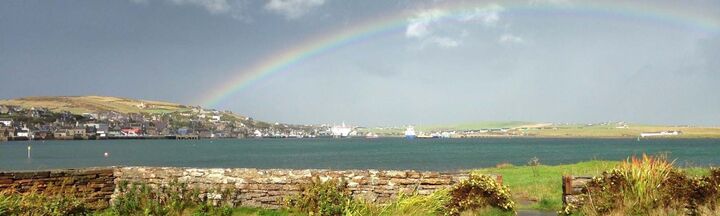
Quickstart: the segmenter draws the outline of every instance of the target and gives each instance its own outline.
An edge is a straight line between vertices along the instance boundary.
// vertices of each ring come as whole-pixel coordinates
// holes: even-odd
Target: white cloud
[[[529,4],[533,5],[544,4],[563,5],[566,5],[571,3],[570,0],[530,0],[529,3]]]
[[[208,11],[213,14],[217,14],[226,13],[233,9],[227,0],[167,0],[177,5],[192,5],[199,6],[204,8]]]
[[[454,39],[447,37],[434,37],[429,40],[428,41],[437,45],[443,48],[451,48],[456,47],[460,45],[460,42]]]
[[[271,0],[265,5],[265,9],[280,14],[284,16],[288,19],[295,19],[300,17],[304,15],[313,9],[318,7],[324,4],[326,0]]]
[[[180,6],[184,6],[188,5],[202,8],[212,14],[218,14],[228,15],[236,19],[243,20],[247,20],[247,17],[244,16],[244,6],[247,0],[154,0]],[[130,0],[130,2],[140,4],[147,4],[153,0]]]
[[[409,20],[409,24],[406,28],[406,36],[409,37],[421,38],[431,34],[430,25],[432,23],[444,15],[444,11],[438,10],[426,10],[428,11],[423,11],[419,13],[414,17]]]
[[[470,23],[479,23],[488,27],[494,27],[500,20],[500,14],[505,10],[502,6],[495,4],[491,4],[484,7],[477,7],[459,14],[450,14],[447,11],[438,9],[429,9],[418,12],[412,17],[408,18],[408,23],[406,27],[405,36],[411,38],[421,41],[423,45],[426,44],[433,44],[443,48],[448,48],[457,47],[463,43],[457,38],[464,38],[469,35],[468,31],[461,26]]]
[[[504,34],[499,37],[498,42],[505,44],[506,44],[515,43],[513,44],[525,43],[525,40],[521,37],[515,35],[509,34]]]
[[[505,9],[501,6],[496,4],[492,4],[482,8],[475,8],[472,10],[463,13],[460,17],[460,21],[466,21],[464,22],[475,21],[479,21],[488,26],[494,26],[500,19],[500,15]]]

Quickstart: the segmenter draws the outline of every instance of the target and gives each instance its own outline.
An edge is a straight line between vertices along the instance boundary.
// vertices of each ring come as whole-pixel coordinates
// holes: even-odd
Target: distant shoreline
[[[55,141],[99,141],[122,140],[177,140],[175,141],[192,140],[212,141],[217,140],[315,140],[319,139],[330,140],[359,139],[366,139],[370,141],[377,139],[407,139],[402,136],[384,136],[376,138],[355,137],[339,138],[326,137],[306,138],[296,138],[292,137],[286,138],[235,138],[231,137],[217,138],[197,138],[187,139],[177,138],[174,136],[165,136],[163,137],[120,137],[96,139],[26,139],[4,140],[0,140],[0,144],[6,142],[32,142]],[[412,140],[436,140],[475,139],[479,140],[486,139],[596,139],[619,140],[634,140],[639,137],[631,137],[627,136],[623,137],[619,136],[477,136],[475,137],[436,138],[415,138]],[[662,137],[648,137],[640,138],[640,141],[645,140],[692,140],[701,139],[720,140],[720,136],[664,136]]]

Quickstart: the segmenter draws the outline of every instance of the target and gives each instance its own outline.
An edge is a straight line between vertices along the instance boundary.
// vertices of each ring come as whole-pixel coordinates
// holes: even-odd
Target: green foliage
[[[453,186],[449,191],[450,199],[446,206],[445,215],[458,215],[464,211],[468,210],[481,209],[487,207],[493,207],[507,211],[514,212],[515,208],[515,203],[511,197],[510,191],[508,187],[500,184],[488,175],[470,175],[470,177]]]
[[[25,194],[14,194],[4,193],[0,194],[0,215],[46,215],[50,216],[73,215],[84,215],[88,214],[92,211],[85,205],[83,201],[71,196],[66,196],[59,194],[47,194],[45,193],[33,191]]]
[[[675,214],[698,215],[717,215],[717,202],[720,197],[720,170],[711,169],[708,176],[697,177],[689,175],[674,167],[672,162],[668,162],[664,156],[650,156],[644,155],[640,158],[633,157],[620,164],[617,168],[610,170],[595,178],[586,185],[585,192],[581,206],[568,206],[559,213],[564,214],[570,214],[574,212],[579,212],[585,215],[670,215]]]
[[[233,211],[233,215],[244,215],[265,216],[284,216],[291,215],[288,209],[270,209],[256,208],[242,207],[238,207],[240,208],[235,208]]]
[[[233,213],[233,208],[228,206],[225,206],[219,207],[206,204],[201,204],[193,211],[192,216],[231,216]]]
[[[562,202],[560,199],[542,198],[532,207],[535,209],[547,211],[553,211],[557,210],[559,206],[562,206]]]
[[[449,194],[447,190],[439,190],[429,195],[422,195],[414,194],[409,196],[402,194],[392,203],[389,206],[385,211],[391,214],[387,215],[440,215],[446,210],[445,208],[450,200]]]
[[[428,195],[413,194],[409,195],[401,194],[395,199],[392,202],[380,205],[369,203],[363,200],[354,200],[347,205],[343,215],[351,216],[370,215],[384,216],[401,215],[442,215],[445,209],[445,207],[450,198],[447,190],[440,190]]]
[[[532,157],[528,162],[528,166],[530,166],[531,167],[533,171],[533,175],[534,177],[538,177],[539,175],[539,171],[538,166],[541,165],[539,158],[536,157]]]
[[[170,183],[169,185],[160,187],[157,191],[152,189],[144,184],[139,185],[135,184],[128,185],[126,182],[122,182],[118,185],[121,195],[115,198],[114,202],[109,211],[117,215],[182,215],[185,210],[198,202],[198,192],[189,190],[185,184],[179,184],[176,182]]]
[[[301,186],[301,193],[286,200],[286,206],[297,209],[302,212],[305,212],[311,215],[319,215],[323,216],[328,215],[341,215],[347,206],[351,203],[352,199],[349,192],[346,187],[346,183],[334,179],[323,182],[318,178],[314,178],[308,183]]]
[[[556,211],[562,208],[562,186],[561,176],[566,175],[577,175],[594,176],[599,175],[604,171],[613,168],[620,163],[613,161],[588,161],[574,164],[560,165],[550,166],[546,165],[530,166],[514,166],[498,168],[489,168],[476,170],[472,173],[479,174],[495,174],[502,175],[503,179],[503,184],[509,187],[515,200],[537,200],[541,202],[545,200],[543,206],[539,203],[528,206],[521,206],[524,208],[530,208],[542,210],[551,210]]]

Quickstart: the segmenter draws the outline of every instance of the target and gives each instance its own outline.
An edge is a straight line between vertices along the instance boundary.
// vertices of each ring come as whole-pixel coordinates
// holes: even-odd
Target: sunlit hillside
[[[113,111],[123,113],[158,113],[184,111],[192,108],[184,105],[165,102],[132,99],[116,97],[98,96],[58,96],[56,97],[29,97],[5,100],[0,100],[0,105],[12,105],[26,108],[37,107],[47,108],[53,111],[68,111],[77,114],[105,111]]]

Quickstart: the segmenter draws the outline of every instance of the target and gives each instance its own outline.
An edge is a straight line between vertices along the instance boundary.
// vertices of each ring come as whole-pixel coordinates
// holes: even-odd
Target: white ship
[[[343,122],[341,126],[333,126],[331,129],[332,136],[337,138],[341,138],[348,137],[352,131],[352,127],[346,126],[344,122]]]
[[[378,135],[371,132],[370,132],[368,133],[367,133],[365,137],[369,139],[374,138],[379,138],[379,137]]]
[[[414,128],[411,126],[407,127],[407,128],[405,132],[405,137],[409,139],[412,139],[416,137],[416,134]]]

